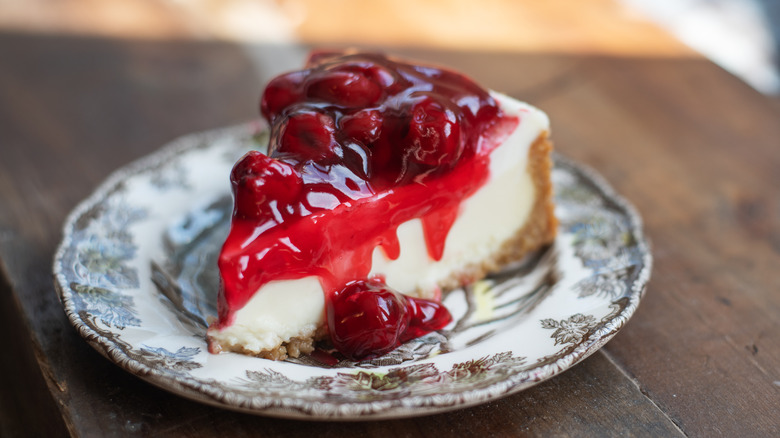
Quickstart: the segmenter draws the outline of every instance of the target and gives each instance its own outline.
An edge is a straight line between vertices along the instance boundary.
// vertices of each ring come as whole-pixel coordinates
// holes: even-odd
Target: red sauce
[[[429,257],[440,260],[448,232],[456,219],[461,201],[475,192],[489,177],[489,153],[519,123],[516,118],[504,116],[492,96],[462,75],[442,69],[401,63],[376,54],[340,54],[316,53],[310,59],[305,70],[282,75],[269,82],[261,101],[261,111],[272,127],[268,156],[254,150],[243,157],[230,173],[235,203],[230,233],[219,258],[223,286],[218,301],[220,327],[231,325],[235,310],[242,308],[256,291],[270,280],[289,280],[317,276],[325,292],[331,338],[342,353],[354,359],[381,354],[408,340],[443,327],[451,320],[445,308],[438,303],[408,298],[393,291],[379,278],[369,279],[373,250],[380,246],[391,260],[401,254],[396,233],[398,225],[415,218],[421,219]],[[379,318],[386,322],[383,330],[368,329],[373,323],[346,324],[348,309],[373,307],[397,309]],[[331,321],[330,314],[344,316]],[[359,339],[365,342],[341,341]]]

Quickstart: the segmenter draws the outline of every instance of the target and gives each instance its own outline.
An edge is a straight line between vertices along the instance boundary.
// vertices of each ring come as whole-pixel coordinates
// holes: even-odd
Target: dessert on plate
[[[278,360],[313,351],[315,340],[326,339],[346,358],[359,359],[385,354],[404,342],[444,327],[452,319],[441,302],[442,292],[476,281],[554,240],[555,235],[550,168],[549,118],[530,105],[482,88],[463,75],[440,67],[413,64],[377,54],[351,52],[314,52],[303,70],[280,75],[269,83],[261,98],[261,111],[271,127],[267,152],[251,151],[239,160],[230,175],[235,202],[230,232],[218,258],[222,282],[218,298],[218,319],[209,326],[208,337],[210,352],[231,351]]]

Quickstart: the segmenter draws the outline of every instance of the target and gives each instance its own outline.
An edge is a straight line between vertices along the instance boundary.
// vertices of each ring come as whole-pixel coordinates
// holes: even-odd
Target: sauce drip
[[[380,246],[389,259],[397,259],[401,251],[395,229],[410,219],[421,219],[428,253],[433,260],[441,260],[448,233],[457,216],[460,203],[484,184],[489,174],[489,152],[518,124],[517,118],[504,116],[489,93],[461,74],[433,67],[405,64],[377,54],[320,53],[312,54],[305,69],[278,76],[269,83],[261,100],[261,111],[272,127],[267,155],[252,150],[235,165],[230,177],[235,201],[231,229],[218,260],[223,284],[218,302],[220,328],[231,324],[235,310],[243,307],[258,289],[271,280],[289,280],[317,275],[326,295],[327,312],[341,315],[348,302],[378,300],[400,312],[385,329],[384,335],[372,335],[382,347],[338,349],[348,357],[359,358],[383,353],[385,348],[441,328],[451,320],[445,308],[437,303],[401,296],[377,278],[369,279],[373,250]],[[334,344],[351,345],[355,343],[336,341],[355,335],[343,335],[362,325],[334,322],[329,328]],[[404,327],[396,336],[389,333]]]

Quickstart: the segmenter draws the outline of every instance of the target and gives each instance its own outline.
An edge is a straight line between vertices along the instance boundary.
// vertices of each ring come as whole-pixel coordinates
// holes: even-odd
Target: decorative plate
[[[69,320],[91,345],[122,368],[158,386],[191,399],[231,409],[270,416],[307,419],[364,420],[417,416],[475,405],[516,392],[554,376],[586,358],[612,338],[634,312],[644,292],[652,262],[637,213],[595,173],[557,155],[553,173],[560,230],[556,242],[547,249],[494,276],[447,295],[444,302],[455,319],[446,329],[417,339],[378,359],[358,363],[345,361],[329,367],[309,357],[279,362],[233,354],[210,355],[205,342],[206,321],[214,314],[218,281],[215,258],[228,229],[232,204],[228,179],[230,168],[243,153],[266,144],[257,127],[248,125],[183,137],[163,149],[116,172],[69,216],[64,227],[64,238],[54,260],[55,283]]]

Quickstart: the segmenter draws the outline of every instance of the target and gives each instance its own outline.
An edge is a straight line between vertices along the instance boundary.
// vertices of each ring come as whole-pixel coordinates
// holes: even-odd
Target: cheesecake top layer
[[[268,281],[317,276],[326,294],[334,297],[349,283],[368,281],[373,250],[380,246],[391,260],[398,257],[400,250],[395,232],[399,225],[411,219],[421,219],[429,257],[440,260],[449,229],[456,218],[461,201],[476,191],[489,177],[489,154],[519,124],[517,117],[504,115],[494,97],[463,75],[440,68],[408,64],[376,54],[354,53],[316,53],[311,57],[305,69],[276,77],[268,84],[261,101],[261,111],[272,126],[267,155],[254,151],[244,156],[235,166],[230,176],[235,202],[230,234],[222,250],[219,262],[223,283],[218,302],[220,326],[231,324],[232,314]]]

